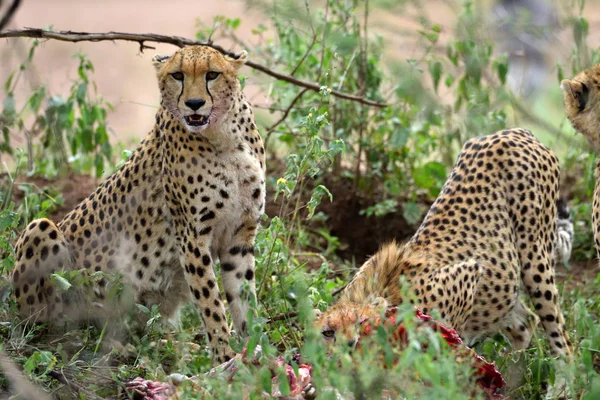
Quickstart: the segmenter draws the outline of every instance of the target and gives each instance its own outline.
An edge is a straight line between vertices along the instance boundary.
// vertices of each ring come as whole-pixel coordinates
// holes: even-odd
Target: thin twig
[[[359,72],[359,77],[361,84],[359,91],[362,97],[366,91],[367,73],[368,43],[368,29],[369,1],[367,0],[365,2],[363,29],[363,36],[360,47],[360,52],[361,62]],[[354,178],[354,190],[357,190],[361,175],[360,166],[361,168],[361,158],[363,150],[363,136],[365,132],[366,110],[363,106],[360,110],[361,116],[359,130],[358,147]]]
[[[344,290],[347,286],[347,284],[344,285],[332,292],[332,297],[334,297],[336,296]]]
[[[268,140],[271,134],[281,123],[285,121],[291,110],[294,106],[300,99],[309,89],[305,88],[299,92],[290,103],[286,109],[284,110],[283,114],[279,120],[278,120],[268,128],[267,128],[265,136],[265,147],[267,147]]]
[[[6,27],[13,17],[15,13],[19,7],[21,2],[21,0],[14,0],[5,14],[0,21],[0,30],[4,29]]]
[[[145,45],[145,42],[163,43],[170,44],[180,47],[192,45],[202,45],[210,47],[226,55],[235,56],[235,54],[226,50],[222,47],[218,45],[192,40],[178,36],[171,36],[155,34],[138,34],[118,32],[95,33],[66,31],[51,31],[35,28],[26,28],[18,30],[8,30],[0,31],[0,38],[4,38],[27,37],[41,39],[50,39],[68,42],[74,42],[89,41],[93,42],[106,41],[117,41],[115,40],[135,42],[139,44],[141,53],[142,51],[153,47]],[[247,60],[246,65],[253,69],[260,71],[276,79],[283,81],[318,92],[321,90],[322,86],[316,83],[301,80],[285,74],[274,71],[263,65],[258,64]],[[354,95],[342,92],[333,89],[330,94],[337,97],[357,102],[363,104],[382,108],[387,107],[387,104],[367,99]]]
[[[284,313],[276,315],[270,318],[265,322],[268,324],[278,321],[285,320],[292,318],[294,318],[298,316],[298,312],[296,311],[292,311],[290,312]]]

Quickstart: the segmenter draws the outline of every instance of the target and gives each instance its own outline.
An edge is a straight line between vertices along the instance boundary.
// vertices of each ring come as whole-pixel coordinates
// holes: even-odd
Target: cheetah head
[[[561,82],[560,86],[563,96],[566,114],[572,125],[576,130],[586,137],[595,150],[600,151],[600,64],[580,73],[572,79],[565,79]]]
[[[156,55],[153,59],[153,63],[156,69],[163,106],[192,133],[199,133],[222,120],[232,108],[241,89],[237,76],[238,69],[246,62],[247,53],[243,52],[239,55],[225,55],[209,46],[190,46],[181,49],[171,56]]]
[[[353,348],[357,342],[360,330],[360,326],[365,320],[380,316],[384,310],[388,309],[388,303],[383,297],[377,297],[368,304],[359,304],[351,302],[342,301],[334,305],[325,311],[315,310],[316,319],[315,328],[319,330],[323,339],[330,344],[340,341],[347,344]]]

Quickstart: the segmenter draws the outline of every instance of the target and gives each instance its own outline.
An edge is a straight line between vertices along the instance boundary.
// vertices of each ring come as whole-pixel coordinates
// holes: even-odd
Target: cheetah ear
[[[588,102],[589,96],[589,90],[587,86],[583,83],[578,81],[565,79],[561,81],[560,88],[563,94],[563,98],[564,102],[566,108],[572,112],[580,112],[584,110]]]
[[[234,67],[237,70],[243,65],[246,63],[248,54],[246,51],[242,51],[237,55],[232,53],[225,55],[225,57]]]
[[[171,56],[164,55],[160,55],[156,54],[152,59],[152,62],[157,72],[159,72],[162,67],[165,63],[165,62],[171,58]]]
[[[313,310],[315,318],[316,319],[320,319],[323,314],[324,313],[320,310],[316,308],[314,309]]]
[[[388,307],[388,301],[382,297],[376,297],[371,301],[371,305],[377,309],[378,309],[381,311],[383,311],[387,309]]]

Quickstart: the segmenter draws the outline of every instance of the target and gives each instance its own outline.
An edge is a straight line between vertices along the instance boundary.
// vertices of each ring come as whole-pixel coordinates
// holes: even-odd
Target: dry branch
[[[178,36],[170,36],[155,34],[139,34],[116,32],[96,33],[65,31],[51,31],[35,28],[27,28],[18,30],[8,30],[0,31],[0,38],[6,38],[25,37],[41,39],[50,39],[68,42],[74,42],[89,41],[93,42],[106,41],[129,41],[138,43],[141,51],[154,48],[145,44],[146,42],[163,43],[174,45],[180,47],[191,45],[200,45],[209,46],[225,54],[231,55],[232,53],[217,45],[193,40]],[[264,73],[279,80],[314,91],[320,91],[321,87],[319,84],[298,79],[288,75],[274,71],[267,67],[250,61],[245,62],[249,67]],[[331,90],[330,94],[339,98],[357,102],[367,105],[378,107],[386,107],[387,104],[367,99],[363,97],[342,92],[335,90]]]
[[[10,22],[18,8],[19,8],[21,1],[22,0],[13,0],[13,1],[7,10],[5,14],[0,20],[0,30],[4,29]]]

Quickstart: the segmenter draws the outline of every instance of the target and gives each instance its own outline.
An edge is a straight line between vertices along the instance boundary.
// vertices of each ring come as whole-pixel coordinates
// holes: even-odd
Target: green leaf
[[[72,285],[68,280],[61,276],[55,273],[51,274],[51,282],[56,286],[59,291],[65,291],[70,290],[68,289],[72,287]]]
[[[251,355],[253,355],[258,344],[259,339],[259,335],[252,335],[248,340],[248,342],[246,346],[246,354]]]
[[[438,86],[441,78],[442,72],[442,65],[440,61],[437,61],[433,62],[429,62],[429,71],[432,77],[435,91],[437,94],[438,88]]]
[[[14,80],[15,71],[13,71],[6,80],[4,88],[6,93],[7,93],[10,91],[12,84],[13,78]]]
[[[10,226],[14,224],[18,217],[17,213],[11,211],[11,212],[2,211],[0,214],[0,231],[4,231]]]
[[[414,225],[418,224],[421,219],[423,214],[422,210],[417,203],[413,202],[407,202],[402,205],[402,214],[404,218],[409,224]]]
[[[49,372],[53,367],[56,363],[57,360],[51,352],[47,351],[36,351],[28,358],[24,365],[24,369],[27,373],[31,374],[39,367],[45,366],[46,368],[44,372],[45,373]]]
[[[494,68],[496,71],[499,79],[503,86],[506,82],[506,78],[508,71],[509,67],[507,58],[503,58],[494,61]]]
[[[393,150],[399,150],[405,147],[411,135],[410,129],[403,125],[393,130],[391,134],[390,140],[390,144]]]
[[[286,373],[284,368],[281,368],[278,374],[279,386],[279,390],[283,397],[289,396],[290,392],[290,387]]]
[[[579,16],[573,26],[573,34],[574,38],[577,48],[581,48],[584,43],[585,45],[585,39],[587,38],[589,31],[589,24],[586,18]]]
[[[267,393],[272,393],[272,381],[271,372],[268,367],[262,367],[259,373],[260,375],[260,381],[262,390]]]
[[[238,79],[240,83],[242,90],[244,89],[246,84],[247,76],[243,75],[238,75]]]
[[[11,92],[6,97],[3,102],[3,113],[4,115],[12,117],[16,114],[15,107],[15,100]]]
[[[557,64],[556,66],[557,70],[557,78],[559,83],[564,79],[565,79],[564,71],[562,67],[563,66],[561,66]]]
[[[331,202],[333,200],[333,196],[329,190],[323,185],[318,185],[314,190],[310,200],[307,204],[308,214],[307,219],[311,219],[314,215],[316,209],[321,202],[322,197],[326,194]]]
[[[46,96],[46,90],[45,86],[42,86],[36,90],[30,97],[28,102],[29,106],[34,113],[37,114],[42,103]]]
[[[137,303],[136,302],[136,307],[143,313],[147,315],[150,315],[150,309],[149,309],[145,306],[141,304]]]
[[[433,188],[441,179],[442,183],[446,178],[446,169],[444,165],[438,162],[432,162],[434,161],[426,163],[423,167],[417,168],[413,171],[413,178],[416,185],[422,188],[426,189]]]

